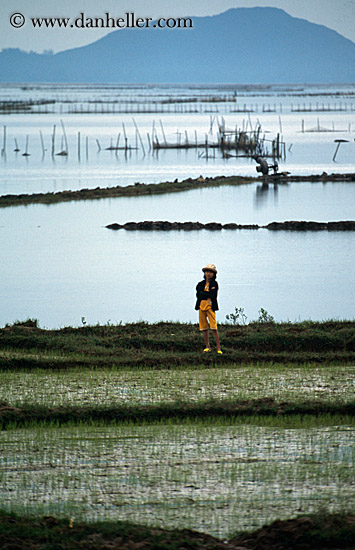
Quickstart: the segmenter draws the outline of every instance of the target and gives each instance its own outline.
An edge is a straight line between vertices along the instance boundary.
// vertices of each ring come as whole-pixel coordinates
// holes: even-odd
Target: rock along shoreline
[[[295,221],[273,222],[263,226],[255,224],[244,224],[230,223],[224,224],[213,222],[204,224],[199,222],[144,221],[138,222],[128,222],[124,224],[112,223],[105,227],[112,230],[118,230],[122,229],[130,231],[184,231],[207,230],[213,231],[226,230],[253,230],[264,229],[276,231],[278,230],[297,231],[319,231],[323,230],[332,231],[355,231],[355,221],[348,220],[346,221],[324,222],[306,221]]]

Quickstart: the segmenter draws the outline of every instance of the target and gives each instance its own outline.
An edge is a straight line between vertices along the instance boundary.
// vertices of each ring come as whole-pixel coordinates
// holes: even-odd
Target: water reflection
[[[278,190],[279,192],[278,185],[280,184],[274,183],[271,184],[266,182],[261,183],[263,184],[257,185],[255,193],[255,204],[256,208],[261,208],[265,206],[270,196],[273,198],[273,203],[276,207],[278,203]]]

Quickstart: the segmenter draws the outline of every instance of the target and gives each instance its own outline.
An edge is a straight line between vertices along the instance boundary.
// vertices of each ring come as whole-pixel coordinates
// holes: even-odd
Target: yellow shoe
[[[224,353],[220,350],[218,350],[217,352],[218,354],[222,354]]]
[[[203,351],[204,353],[211,352],[211,349],[207,347],[207,349],[206,347]]]

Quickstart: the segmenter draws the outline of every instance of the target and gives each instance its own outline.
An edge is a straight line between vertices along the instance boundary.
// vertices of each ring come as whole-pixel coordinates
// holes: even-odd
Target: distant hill
[[[0,54],[0,81],[5,82],[165,83],[347,83],[355,81],[355,43],[332,30],[305,20],[292,17],[282,10],[274,8],[236,8],[215,16],[193,18],[194,29],[123,29],[114,31],[92,44],[52,55],[46,54],[27,53],[17,49],[5,49]]]

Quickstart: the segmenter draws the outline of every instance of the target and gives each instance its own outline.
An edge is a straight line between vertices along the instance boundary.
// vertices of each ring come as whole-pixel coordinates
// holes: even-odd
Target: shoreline
[[[175,180],[171,182],[165,182],[154,184],[137,183],[126,186],[119,186],[103,188],[99,187],[92,189],[86,188],[74,191],[67,190],[63,191],[43,193],[21,194],[17,195],[9,194],[0,196],[0,208],[36,204],[53,204],[64,202],[91,200],[96,200],[108,198],[132,197],[188,191],[193,189],[222,186],[227,185],[243,185],[253,183],[283,184],[299,182],[355,182],[355,173],[342,174],[336,173],[330,174],[308,175],[310,176],[290,175],[281,173],[275,176],[269,176],[266,183],[263,177],[243,176],[225,176],[189,178],[182,181]]]

